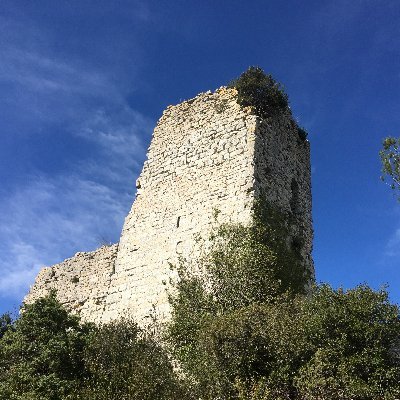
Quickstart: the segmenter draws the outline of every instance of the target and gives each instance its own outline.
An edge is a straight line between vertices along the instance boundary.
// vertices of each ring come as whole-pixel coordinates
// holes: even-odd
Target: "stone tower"
[[[130,315],[143,322],[153,309],[163,318],[169,315],[166,286],[170,276],[170,263],[176,262],[179,254],[188,256],[193,248],[195,235],[207,236],[211,228],[214,210],[219,210],[218,222],[251,223],[253,202],[262,195],[268,203],[278,208],[293,221],[290,234],[293,238],[301,237],[301,255],[305,268],[314,273],[311,255],[313,234],[311,210],[310,148],[307,140],[300,138],[297,125],[293,120],[289,111],[270,120],[261,120],[251,108],[238,105],[236,90],[222,87],[213,93],[207,92],[175,106],[169,106],[164,112],[155,129],[142,172],[136,184],[137,194],[130,212],[126,218],[119,243],[88,253],[77,253],[74,257],[54,266],[42,269],[25,301],[30,302],[56,287],[59,300],[69,309],[81,315],[83,319],[100,323]]]

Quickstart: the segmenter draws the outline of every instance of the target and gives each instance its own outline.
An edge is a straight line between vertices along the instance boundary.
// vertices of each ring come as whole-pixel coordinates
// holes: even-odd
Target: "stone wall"
[[[305,267],[313,271],[311,255],[312,239],[309,143],[300,139],[290,113],[267,122],[262,121],[248,108],[241,107],[237,102],[237,93],[235,89],[220,88],[215,92],[202,93],[192,99],[166,109],[157,124],[142,172],[137,181],[137,196],[125,221],[118,247],[114,246],[106,258],[105,249],[79,255],[40,273],[26,300],[30,301],[45,293],[52,287],[56,287],[62,302],[81,314],[83,318],[97,322],[104,322],[124,316],[132,316],[144,323],[154,307],[158,317],[168,318],[169,310],[166,290],[171,276],[170,263],[175,263],[180,255],[188,257],[195,252],[195,235],[208,236],[215,210],[219,210],[218,223],[229,222],[250,223],[255,197],[262,196],[292,218],[291,237],[302,237],[302,251]],[[87,278],[93,274],[99,283],[97,289]],[[80,281],[74,284],[69,280],[75,275]]]
[[[101,316],[104,310],[106,298],[108,296],[111,278],[114,272],[116,255],[117,255],[118,245],[116,244],[111,246],[104,246],[92,252],[79,252],[73,257],[51,267],[45,267],[39,273],[29,293],[26,297],[24,301],[29,303],[49,293],[51,289],[57,289],[57,297],[66,308],[73,313],[80,314],[83,319],[95,322],[101,322]]]
[[[251,133],[255,130],[256,118],[237,104],[234,91],[222,88],[214,93],[204,93],[179,105],[167,108],[155,128],[147,159],[137,183],[137,196],[123,227],[116,263],[116,273],[112,283],[112,292],[107,300],[108,306],[104,316],[105,321],[129,313],[141,319],[147,316],[153,303],[162,319],[168,312],[168,303],[165,283],[169,281],[170,272],[169,263],[176,263],[178,254],[188,255],[194,245],[194,234],[206,235],[213,220],[213,210],[218,209],[220,213],[219,221],[246,222],[250,220],[252,202],[254,143]]]

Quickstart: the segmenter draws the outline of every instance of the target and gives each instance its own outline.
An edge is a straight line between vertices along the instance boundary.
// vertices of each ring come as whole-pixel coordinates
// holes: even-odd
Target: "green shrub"
[[[313,400],[322,399],[352,399],[356,400],[395,399],[400,395],[400,358],[394,351],[400,337],[400,327],[399,310],[397,306],[390,304],[386,290],[375,291],[364,285],[347,291],[331,289],[327,284],[315,289],[312,297],[305,299],[301,310],[302,326],[307,343],[308,356],[299,370],[295,379],[295,386],[299,389],[300,398]]]
[[[8,329],[0,340],[0,399],[8,400],[12,399],[19,400],[35,399],[48,400],[65,399],[77,390],[85,375],[83,355],[87,335],[90,330],[90,325],[81,325],[78,318],[68,314],[55,297],[55,291],[48,296],[40,299],[34,303],[26,305],[19,319],[13,324],[12,329]]]
[[[8,313],[6,313],[0,316],[0,340],[8,330],[13,328],[13,321],[11,315]]]
[[[274,400],[281,399],[316,400],[347,399],[361,400],[394,399],[400,395],[400,360],[393,351],[400,336],[399,309],[390,304],[385,291],[376,292],[364,285],[345,292],[322,285],[307,296],[296,296],[280,295],[273,303],[255,304],[204,319],[186,351],[185,357],[182,361],[198,396],[204,399],[251,399]],[[179,342],[182,347],[186,345]]]
[[[288,98],[281,84],[274,80],[273,76],[265,74],[263,70],[259,67],[251,66],[237,78],[231,81],[227,87],[235,88],[238,92],[238,101],[243,107],[252,106],[259,117],[266,119],[279,115],[287,111],[290,113]],[[293,121],[294,126],[297,131],[299,138],[304,142],[307,138],[307,132]],[[220,112],[218,107],[218,112]]]
[[[138,327],[135,322],[128,320],[115,321],[97,328],[91,334],[85,353],[85,362],[89,377],[79,399],[92,400],[168,400],[186,398],[182,386],[173,369],[170,361],[165,351],[153,337]]]
[[[216,230],[211,237],[208,250],[195,267],[183,260],[178,269],[180,279],[176,283],[176,292],[170,296],[173,313],[167,338],[173,353],[193,390],[191,395],[204,400],[227,399],[277,400],[281,399],[306,400],[350,399],[357,400],[395,399],[400,393],[400,360],[395,350],[400,338],[399,308],[390,304],[386,290],[376,292],[364,285],[346,292],[332,289],[327,285],[317,286],[304,294],[304,284],[309,280],[295,253],[289,256],[290,251],[280,238],[286,237],[286,225],[270,212],[270,221],[259,211],[253,225],[246,227],[238,225],[224,225]]]
[[[166,353],[157,341],[131,321],[124,320],[97,327],[91,324],[81,324],[78,317],[69,315],[57,300],[54,291],[47,296],[25,306],[20,318],[12,323],[8,317],[2,318],[6,327],[4,334],[0,339],[0,400],[7,400],[155,400],[171,400],[189,398],[176,374]]]
[[[292,296],[298,293],[303,293],[311,277],[302,264],[298,248],[292,249],[280,238],[289,236],[286,217],[270,207],[266,207],[258,203],[255,208],[254,222],[249,226],[226,224],[220,226],[213,231],[206,245],[207,249],[193,267],[182,259],[178,269],[179,278],[176,284],[176,292],[169,297],[172,307],[172,321],[168,329],[168,340],[172,347],[173,354],[180,362],[184,371],[193,379],[196,395],[206,398],[230,398],[235,391],[234,384],[237,379],[250,379],[256,368],[266,356],[265,352],[250,355],[255,359],[253,364],[245,355],[252,348],[246,335],[253,329],[253,323],[247,314],[259,306],[268,307],[275,303],[280,296]],[[219,350],[227,351],[230,347],[235,354],[218,354]],[[237,332],[239,337],[232,339]],[[238,331],[243,326],[244,332]],[[222,361],[229,360],[228,365]],[[246,329],[241,321],[245,321]]]
[[[271,75],[268,75],[259,67],[250,66],[248,70],[242,73],[239,78],[232,80],[227,86],[237,88],[238,94],[238,100],[241,105],[245,107],[248,106],[254,107],[259,116],[263,118],[269,118],[288,110],[288,97],[279,83],[275,81]]]

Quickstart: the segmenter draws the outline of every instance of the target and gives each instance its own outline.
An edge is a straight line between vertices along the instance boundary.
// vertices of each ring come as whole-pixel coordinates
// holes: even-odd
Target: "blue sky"
[[[0,313],[17,308],[41,266],[56,263],[80,251],[94,250],[103,241],[117,242],[126,215],[134,197],[134,182],[141,169],[154,125],[166,106],[193,97],[199,92],[216,89],[252,65],[259,65],[286,86],[294,116],[308,130],[312,153],[313,212],[315,232],[314,252],[317,280],[348,288],[365,282],[376,288],[387,283],[393,301],[400,303],[400,206],[389,189],[379,180],[380,168],[378,153],[383,136],[400,134],[400,2],[388,0],[282,1],[100,1],[38,1],[1,0],[0,6]]]

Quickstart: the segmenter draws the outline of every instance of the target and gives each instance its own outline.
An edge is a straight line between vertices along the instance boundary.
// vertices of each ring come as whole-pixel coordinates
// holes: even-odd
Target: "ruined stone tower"
[[[308,141],[299,136],[297,124],[293,120],[289,111],[269,120],[261,120],[251,108],[238,105],[236,89],[219,88],[215,93],[208,92],[165,110],[155,129],[142,172],[137,182],[137,195],[130,212],[126,218],[119,243],[88,253],[77,253],[74,257],[54,266],[42,269],[25,301],[29,303],[56,287],[59,300],[70,310],[80,314],[85,321],[104,322],[124,316],[132,316],[142,322],[154,307],[159,316],[168,317],[169,310],[165,283],[169,281],[170,273],[169,263],[175,263],[179,254],[190,255],[195,235],[207,236],[212,224],[214,209],[219,210],[218,222],[231,222],[250,223],[252,215],[252,207],[256,198],[261,196],[291,218],[291,237],[301,237],[301,254],[304,266],[313,274],[313,264],[311,256],[313,234],[311,212],[310,156]]]

